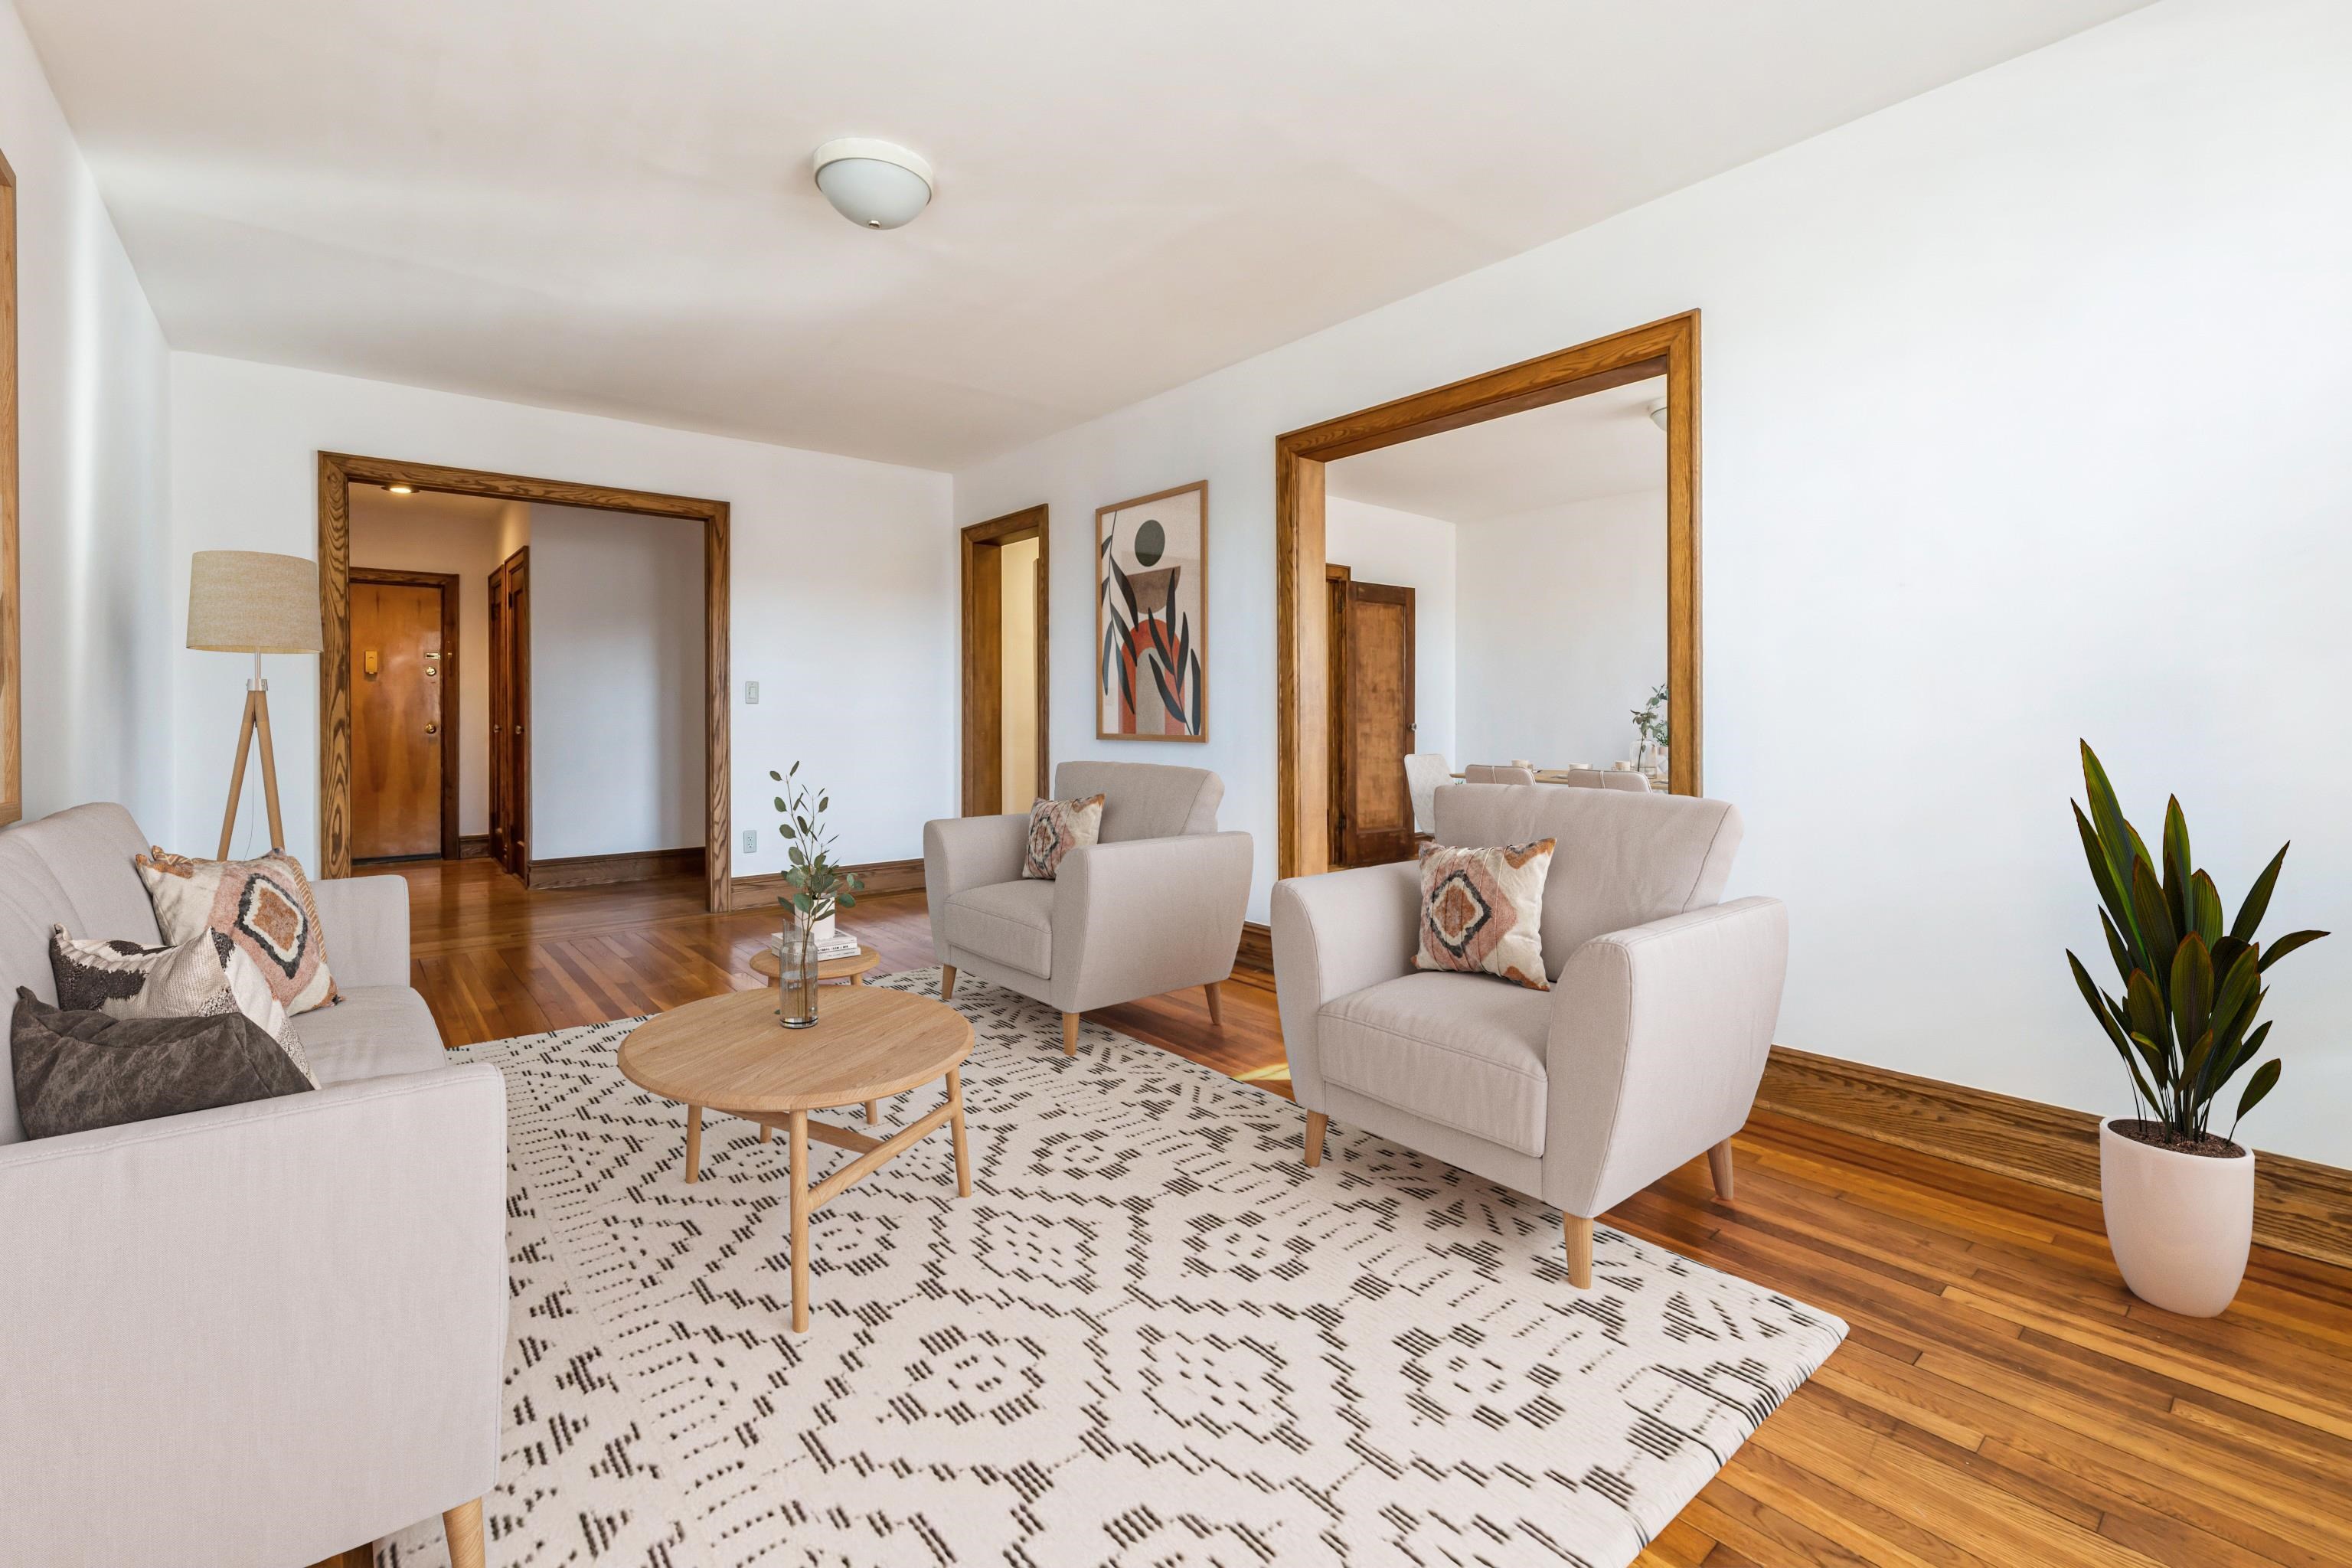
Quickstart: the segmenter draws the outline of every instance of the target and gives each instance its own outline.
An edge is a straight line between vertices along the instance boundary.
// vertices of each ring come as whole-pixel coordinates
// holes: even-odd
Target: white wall
[[[425,492],[394,498],[373,487],[355,486],[351,489],[351,565],[457,574],[459,611],[457,658],[442,667],[455,680],[457,693],[459,833],[467,836],[488,833],[488,574],[504,559],[497,515],[482,505]]]
[[[1349,566],[1356,580],[1415,589],[1415,751],[1443,753],[1458,766],[1456,526],[1451,521],[1344,498],[1327,499],[1327,560]]]
[[[705,836],[703,530],[693,522],[533,503],[530,509],[531,856],[536,860],[701,846]]]
[[[168,682],[186,594],[187,564],[170,552],[166,513],[166,343],[13,6],[0,0],[0,147],[16,178],[20,571],[22,603],[24,800],[27,818],[91,799],[122,801],[153,834],[172,828],[174,714]],[[226,787],[226,756],[238,712],[236,700],[219,718],[223,770],[210,793],[209,848]]]
[[[187,552],[222,545],[314,554],[317,451],[345,451],[725,500],[732,503],[732,781],[738,876],[781,869],[767,772],[797,759],[831,791],[844,856],[855,862],[919,856],[921,822],[956,810],[957,558],[946,476],[884,464],[282,367],[177,353],[171,356],[173,560],[184,584]],[[173,654],[173,703],[188,718],[168,772],[183,833],[195,833],[224,796],[243,669],[226,655]],[[289,837],[306,855],[316,853],[316,659],[286,657],[269,661]],[[183,641],[184,604],[174,602],[167,622],[171,645]],[[762,702],[744,705],[741,682],[760,680]],[[743,829],[759,829],[759,852],[740,852]],[[552,822],[534,823],[544,850]]]
[[[1177,748],[1092,742],[1089,649],[1057,637],[1054,719],[1062,753],[1202,763],[1225,776],[1224,822],[1258,837],[1254,918],[1264,919],[1275,858],[1273,440],[1277,433],[1696,306],[1704,308],[1706,784],[1743,807],[1748,837],[1731,890],[1786,897],[1795,942],[1779,1038],[1817,1051],[2092,1110],[2126,1107],[2124,1075],[2071,986],[2061,949],[2099,954],[2093,896],[2067,812],[2078,735],[2095,741],[2147,831],[2178,790],[2204,861],[2234,899],[2282,839],[2295,839],[2272,921],[2342,931],[2273,972],[2284,1087],[2248,1129],[2262,1147],[2352,1164],[2352,818],[2341,798],[2352,768],[2352,653],[2340,601],[2352,568],[2352,8],[2323,0],[2170,0],[957,476],[959,522],[1047,500],[1057,530],[1055,623],[1090,626],[1087,531],[1096,505],[1204,477],[1212,482],[1212,743]]]
[[[1026,813],[1049,783],[1036,778],[1036,597],[1033,584],[1040,554],[1040,541],[1031,538],[1003,546],[997,555],[1001,572],[1002,637],[1001,645],[1002,714],[1002,803],[1003,811]]]
[[[1491,763],[1524,759],[1549,767],[1633,758],[1638,737],[1629,716],[1665,678],[1665,497],[1662,490],[1585,500],[1464,525],[1457,531],[1461,760]]]

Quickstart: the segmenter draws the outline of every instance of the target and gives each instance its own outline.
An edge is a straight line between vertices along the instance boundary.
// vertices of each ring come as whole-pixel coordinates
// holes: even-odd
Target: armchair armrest
[[[329,967],[339,986],[408,986],[411,983],[410,906],[408,883],[398,876],[381,876],[315,880],[311,885]]]
[[[926,822],[923,837],[926,895],[933,933],[935,954],[943,962],[950,948],[944,929],[945,907],[950,896],[971,888],[1017,880],[1026,847],[1029,817],[1018,814],[939,819]]]
[[[1743,899],[1596,937],[1571,953],[1556,984],[1548,1051],[1549,1090],[1543,1196],[1577,1215],[1595,1217],[1653,1181],[1735,1133],[1746,1121],[1764,1068],[1782,993],[1788,949],[1787,907],[1775,899]]]
[[[1244,918],[1254,858],[1251,837],[1245,832],[1231,831],[1094,844],[1071,850],[1058,866],[1053,911],[1054,991],[1062,1011],[1080,1012],[1190,986],[1223,982],[1232,972]]]
[[[0,1233],[9,1239],[0,1300],[9,1372],[0,1382],[0,1464],[12,1500],[0,1562],[157,1563],[186,1560],[191,1541],[236,1542],[238,1557],[258,1563],[311,1563],[486,1493],[496,1484],[508,1308],[504,1091],[499,1071],[480,1064],[333,1086],[312,1092],[0,1148]]]
[[[1420,920],[1420,867],[1414,862],[1404,862],[1281,880],[1273,889],[1271,931],[1279,1014],[1296,1096],[1310,1110],[1324,1106],[1316,1023],[1321,1008],[1330,1001],[1412,972]]]

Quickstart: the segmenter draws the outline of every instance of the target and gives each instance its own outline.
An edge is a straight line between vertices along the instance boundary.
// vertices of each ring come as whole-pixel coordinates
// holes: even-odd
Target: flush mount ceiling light
[[[414,493],[414,487],[404,484],[393,484],[385,487],[389,494],[406,495]]]
[[[1666,429],[1668,421],[1667,400],[1661,398],[1649,403],[1647,409],[1648,417],[1662,431]]]
[[[908,150],[886,142],[861,138],[844,138],[824,142],[814,151],[813,164],[816,184],[834,207],[853,222],[872,229],[897,228],[910,221],[925,208],[933,195],[933,173],[926,161]]]

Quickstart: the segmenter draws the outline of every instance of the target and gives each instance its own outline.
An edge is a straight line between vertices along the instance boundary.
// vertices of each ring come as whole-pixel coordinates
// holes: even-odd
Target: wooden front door
[[[1381,864],[1409,858],[1413,852],[1413,818],[1402,758],[1414,750],[1414,590],[1335,577],[1328,585],[1332,599],[1332,742],[1333,861],[1341,867]]]
[[[488,577],[490,711],[490,846],[493,858],[511,874],[529,881],[529,760],[527,721],[530,710],[530,629],[527,546],[509,558]]]
[[[454,805],[454,755],[446,730],[456,718],[457,701],[446,696],[454,676],[446,658],[445,622],[455,631],[446,586],[420,574],[374,574],[354,568],[350,595],[353,668],[353,853],[355,859],[443,856],[446,811]]]

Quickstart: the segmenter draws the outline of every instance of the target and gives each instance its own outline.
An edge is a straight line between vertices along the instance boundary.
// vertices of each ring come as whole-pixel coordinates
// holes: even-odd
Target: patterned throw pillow
[[[166,942],[178,944],[205,931],[220,931],[251,957],[289,1014],[298,1014],[340,1001],[328,963],[310,887],[297,858],[280,850],[247,861],[210,861],[168,854],[158,847],[134,858]]]
[[[1072,850],[1097,843],[1106,796],[1098,794],[1088,797],[1062,801],[1037,799],[1033,803],[1026,848],[1020,873],[1024,879],[1055,879],[1060,861]]]
[[[1425,970],[1492,974],[1533,989],[1549,990],[1541,953],[1539,923],[1545,884],[1557,841],[1547,840],[1493,847],[1430,847],[1421,862],[1422,910],[1415,967]]]
[[[40,1139],[297,1093],[311,1087],[257,1024],[233,1011],[218,1016],[122,1019],[94,1012],[51,1009],[21,986],[10,1024],[11,1074],[26,1137]]]
[[[299,1036],[260,968],[226,935],[208,931],[174,946],[146,948],[126,941],[73,940],[61,925],[53,926],[48,955],[61,1010],[99,1013],[116,1019],[213,1016],[234,1013],[250,1019],[276,1042],[312,1088],[317,1084]]]

